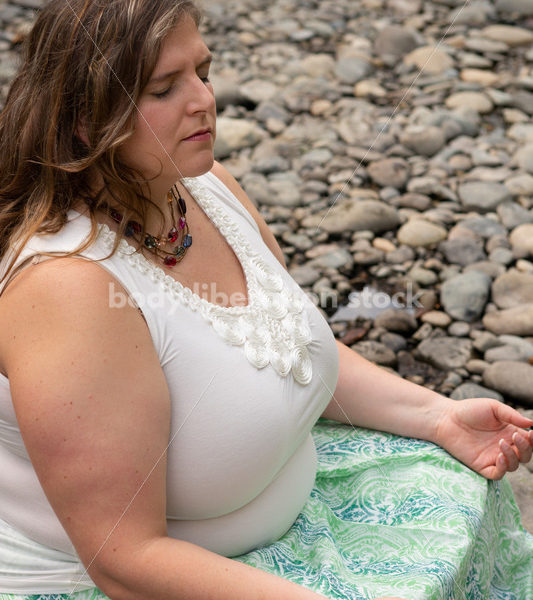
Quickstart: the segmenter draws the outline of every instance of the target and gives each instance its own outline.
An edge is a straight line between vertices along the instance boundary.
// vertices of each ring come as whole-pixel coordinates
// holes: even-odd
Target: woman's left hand
[[[533,421],[525,417],[510,407],[494,399],[478,398],[451,402],[436,427],[436,442],[467,466],[489,479],[501,479],[507,471],[515,471],[521,462],[526,464],[531,459],[533,447],[533,431],[526,431],[525,428],[533,426]]]

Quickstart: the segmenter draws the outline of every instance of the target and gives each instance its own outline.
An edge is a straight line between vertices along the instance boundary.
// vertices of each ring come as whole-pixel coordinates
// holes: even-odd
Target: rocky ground
[[[533,415],[533,21],[533,0],[222,0],[205,2],[204,35],[215,56],[212,78],[219,108],[217,156],[243,185],[271,227],[284,250],[290,272],[323,310],[337,336],[369,359],[410,379],[458,399],[473,396],[493,396]],[[41,0],[0,0],[0,107],[16,66],[18,51]],[[533,463],[510,475],[528,528],[533,531]]]

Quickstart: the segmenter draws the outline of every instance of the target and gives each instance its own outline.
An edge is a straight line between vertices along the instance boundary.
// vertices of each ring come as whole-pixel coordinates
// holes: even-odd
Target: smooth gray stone
[[[409,126],[403,133],[400,139],[401,143],[416,153],[425,156],[430,157],[434,155],[442,149],[446,142],[446,136],[441,128],[433,126],[428,127],[422,126]]]
[[[505,360],[493,363],[486,368],[483,374],[483,383],[488,387],[496,390],[504,395],[527,406],[533,406],[533,366],[525,363]]]
[[[316,215],[312,215],[304,219],[302,223],[305,228],[319,227],[330,233],[336,233],[346,231],[356,231],[369,230],[377,233],[394,229],[400,224],[400,218],[396,209],[376,200],[364,200],[352,198],[336,203],[334,207]]]
[[[367,171],[373,181],[383,187],[389,186],[398,189],[402,189],[405,185],[409,177],[410,171],[408,163],[403,158],[389,158],[368,164]]]
[[[492,300],[499,308],[504,309],[533,302],[533,273],[527,273],[519,271],[516,269],[510,269],[495,280],[492,285]]]
[[[403,310],[389,309],[384,311],[375,319],[374,324],[375,327],[382,327],[388,331],[403,333],[413,332],[417,327],[417,322],[415,317],[411,314]]]
[[[366,340],[354,344],[351,348],[368,360],[374,363],[387,366],[393,366],[396,362],[396,355],[391,349],[381,342]]]
[[[528,16],[533,15],[533,2],[530,0],[496,0],[496,8],[499,12],[508,13],[515,13],[521,16]]]
[[[477,271],[471,271],[446,280],[442,285],[441,294],[441,303],[448,314],[456,320],[465,321],[469,323],[473,322],[481,317],[489,297],[490,292],[491,278],[484,273]]]
[[[488,276],[493,280],[504,273],[506,269],[504,265],[486,260],[475,262],[464,267],[463,272],[465,273],[476,270],[486,274]]]
[[[347,84],[354,84],[370,75],[373,70],[372,64],[363,59],[354,57],[347,56],[339,59],[336,64],[335,68],[335,72],[340,81]]]
[[[474,232],[484,238],[488,238],[497,235],[506,235],[506,229],[499,223],[493,219],[480,216],[478,217],[470,217],[460,221],[460,226],[468,229]]]
[[[391,25],[382,29],[377,36],[374,45],[375,51],[382,59],[386,64],[391,66],[397,63],[399,59],[418,46],[417,37],[413,31],[404,27],[397,25]]]
[[[488,349],[484,356],[484,360],[490,363],[493,363],[498,361],[507,360],[528,363],[529,359],[533,356],[533,350],[529,350],[525,348],[521,348],[515,345],[504,345]]]
[[[483,249],[483,244],[480,240],[468,238],[455,238],[457,239],[447,240],[439,244],[439,250],[444,253],[449,263],[466,266],[472,263],[486,259],[486,255]]]
[[[525,209],[519,204],[515,202],[506,202],[501,204],[497,208],[497,213],[502,223],[507,229],[511,230],[520,225],[526,223],[533,223],[533,213]]]
[[[288,269],[291,275],[298,285],[303,286],[307,286],[311,285],[317,281],[320,275],[318,270],[312,267],[307,264]]]
[[[502,310],[489,312],[483,318],[483,325],[490,331],[499,335],[508,334],[520,336],[533,336],[533,303],[529,303]]]
[[[346,250],[342,248],[339,248],[313,259],[308,262],[308,265],[313,268],[324,269],[329,268],[338,269],[342,267],[351,268],[354,263],[352,255]]]
[[[503,402],[503,395],[496,391],[472,382],[464,382],[454,390],[450,397],[454,400],[462,400],[470,398],[493,398],[499,401]]]
[[[464,367],[472,356],[472,341],[467,339],[457,338],[444,336],[435,338],[426,339],[419,344],[414,354],[422,360],[427,362],[440,369],[448,371]]]
[[[509,190],[503,184],[490,182],[475,181],[477,182],[468,182],[460,185],[458,191],[459,197],[465,209],[483,213],[494,211],[499,204],[512,200],[512,196]]]

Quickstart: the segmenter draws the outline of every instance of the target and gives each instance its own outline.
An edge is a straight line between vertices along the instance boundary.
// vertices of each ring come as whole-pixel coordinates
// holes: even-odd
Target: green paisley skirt
[[[315,486],[303,510],[289,531],[276,542],[236,558],[240,561],[297,583],[335,600],[365,600],[382,596],[399,596],[411,600],[533,600],[533,537],[523,529],[510,485],[505,479],[499,482],[488,481],[464,466],[438,447],[430,443],[320,420],[313,430],[319,461]],[[41,595],[21,596],[0,594],[0,600],[67,600],[68,595]],[[106,600],[105,596],[96,589],[72,594],[71,600]]]

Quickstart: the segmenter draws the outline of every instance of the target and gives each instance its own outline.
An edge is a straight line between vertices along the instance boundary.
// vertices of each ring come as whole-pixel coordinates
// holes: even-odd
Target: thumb
[[[494,407],[496,417],[502,422],[512,424],[518,427],[524,428],[533,427],[533,420],[522,415],[516,410],[507,405],[498,401]]]

